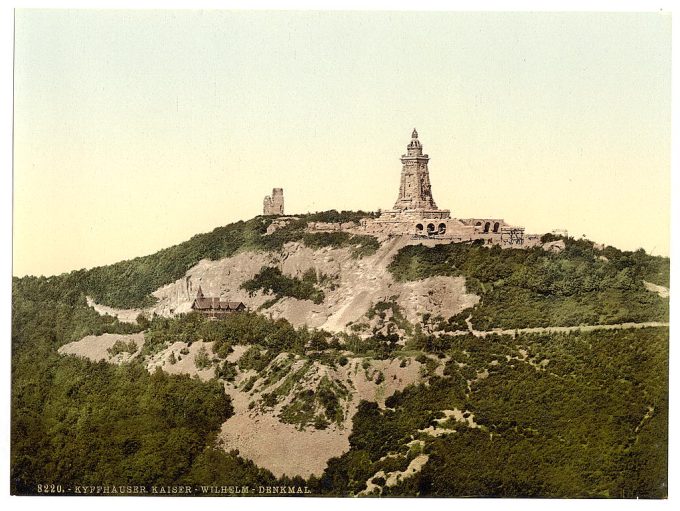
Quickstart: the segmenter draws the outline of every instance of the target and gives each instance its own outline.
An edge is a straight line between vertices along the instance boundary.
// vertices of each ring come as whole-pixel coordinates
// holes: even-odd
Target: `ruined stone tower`
[[[422,145],[418,138],[418,134],[415,128],[412,133],[412,138],[407,147],[407,153],[401,156],[402,167],[400,188],[398,198],[394,206],[394,210],[436,210],[438,209],[433,199],[431,189],[428,166],[429,157],[427,154],[423,154]]]
[[[283,188],[274,188],[271,196],[265,196],[263,203],[263,215],[284,215],[284,205]]]

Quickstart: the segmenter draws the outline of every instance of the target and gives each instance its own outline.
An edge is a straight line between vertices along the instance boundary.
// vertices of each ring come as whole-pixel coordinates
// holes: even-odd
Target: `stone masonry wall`
[[[274,188],[271,196],[265,196],[263,203],[263,215],[284,215],[284,205],[283,188]]]

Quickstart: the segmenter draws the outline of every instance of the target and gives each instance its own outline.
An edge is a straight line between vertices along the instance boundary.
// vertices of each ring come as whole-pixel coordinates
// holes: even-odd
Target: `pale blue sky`
[[[60,272],[147,254],[223,224],[260,214],[262,199],[274,186],[285,188],[287,211],[390,208],[397,196],[401,155],[415,126],[428,154],[435,201],[456,216],[499,216],[539,234],[557,227],[623,248],[668,253],[670,214],[670,16],[665,14],[555,14],[365,12],[82,11],[19,10],[16,16],[15,112],[15,274]]]

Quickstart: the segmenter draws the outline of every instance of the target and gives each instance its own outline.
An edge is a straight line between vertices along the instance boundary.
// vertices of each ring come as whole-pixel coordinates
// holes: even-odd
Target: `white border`
[[[104,510],[113,509],[162,508],[169,511],[198,507],[202,509],[217,509],[257,507],[276,507],[317,510],[321,507],[333,510],[342,508],[371,509],[387,507],[401,509],[416,507],[432,510],[472,507],[476,509],[501,508],[505,510],[554,508],[567,509],[574,507],[623,510],[668,508],[677,498],[677,443],[674,436],[670,436],[669,497],[668,501],[594,500],[452,499],[283,499],[238,499],[208,498],[187,500],[175,498],[141,498],[127,497],[122,500],[100,497],[93,501],[85,498],[9,497],[9,415],[11,267],[12,148],[13,8],[48,8],[179,9],[329,10],[496,11],[549,11],[672,12],[671,1],[656,2],[627,0],[559,1],[499,1],[487,0],[446,2],[434,0],[361,0],[331,1],[295,0],[171,1],[145,0],[52,2],[44,1],[17,1],[0,6],[0,86],[2,91],[0,136],[0,234],[5,242],[0,250],[0,263],[3,269],[0,290],[0,323],[6,356],[2,358],[5,371],[0,394],[4,415],[0,428],[2,438],[0,488],[5,509],[90,509],[94,507]],[[672,190],[680,190],[680,180],[677,167],[677,135],[673,129]],[[677,388],[675,347],[676,329],[671,328],[671,391]],[[674,262],[680,254],[677,234],[671,236],[671,258]],[[680,209],[677,201],[672,202],[672,231],[678,224]],[[673,56],[678,55],[678,22],[673,20]],[[669,431],[678,423],[672,391]],[[678,126],[678,104],[672,101],[672,125]],[[671,289],[679,289],[680,281],[673,265]],[[671,298],[671,317],[675,318],[678,311],[677,301]],[[674,64],[671,83],[678,83],[678,74]]]

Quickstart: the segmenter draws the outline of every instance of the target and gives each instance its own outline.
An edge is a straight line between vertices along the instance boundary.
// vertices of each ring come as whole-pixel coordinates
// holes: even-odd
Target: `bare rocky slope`
[[[262,312],[273,319],[284,318],[297,327],[304,325],[334,332],[344,331],[362,320],[371,307],[380,302],[396,302],[409,322],[417,323],[424,312],[436,316],[449,317],[477,304],[479,297],[466,291],[464,277],[434,277],[414,282],[396,283],[386,268],[397,251],[411,241],[403,238],[395,238],[386,242],[371,256],[356,259],[349,248],[325,248],[313,250],[298,242],[286,244],[280,252],[244,252],[215,261],[203,260],[187,271],[185,276],[157,290],[152,294],[159,300],[155,306],[142,312],[148,315],[170,316],[188,312],[200,286],[206,296],[220,297],[224,300],[242,301],[253,311],[272,299],[272,295],[258,292],[252,296],[240,286],[256,275],[262,267],[277,267],[285,275],[299,278],[311,269],[318,275],[326,276],[325,299],[320,304],[288,297],[284,297]],[[90,302],[98,311],[118,316],[122,320],[128,320],[143,311],[114,309]]]
[[[241,370],[237,364],[248,348],[237,345],[227,359],[236,366],[235,379],[223,383],[225,392],[231,397],[235,414],[223,424],[219,437],[219,443],[225,450],[238,450],[240,455],[271,471],[276,476],[320,476],[330,458],[341,455],[348,450],[353,417],[361,400],[376,402],[383,408],[386,398],[411,384],[421,381],[427,374],[425,366],[411,357],[383,360],[370,360],[359,357],[348,357],[345,365],[331,365],[282,352],[261,371]],[[145,357],[141,354],[144,341],[142,334],[117,335],[105,334],[99,336],[89,336],[59,348],[60,354],[80,356],[92,360],[121,364],[137,358],[152,372],[158,368],[171,374],[188,374],[206,381],[215,376],[215,364],[202,365],[196,361],[202,351],[212,358],[212,344],[201,341],[191,343],[175,342],[157,353]],[[323,411],[315,396],[324,388],[331,387],[338,402],[337,421],[317,427],[300,419],[303,414],[313,417]],[[136,351],[116,354],[109,351],[116,341],[137,343]],[[311,396],[307,408],[301,410],[296,405],[307,396]],[[278,395],[278,400],[273,404],[266,398],[270,395]],[[444,364],[437,362],[437,366],[442,368]]]

